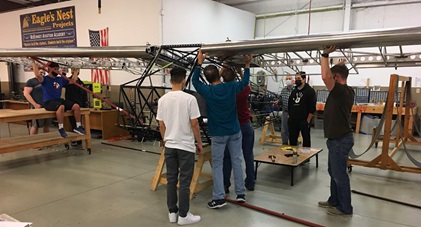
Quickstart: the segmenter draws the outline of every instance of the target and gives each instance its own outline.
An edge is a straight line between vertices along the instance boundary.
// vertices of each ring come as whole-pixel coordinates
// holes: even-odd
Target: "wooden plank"
[[[87,135],[80,135],[72,132],[68,132],[69,137],[65,138],[60,137],[59,132],[50,132],[48,133],[42,133],[34,135],[15,137],[3,139],[0,140],[0,153],[7,153],[21,150],[30,149],[34,147],[40,147],[54,145],[59,144],[63,144],[83,139],[86,139]]]
[[[381,160],[380,164],[382,169],[385,169],[387,165],[388,161],[389,146],[390,140],[392,123],[394,100],[396,89],[397,84],[398,86],[398,75],[394,74],[390,75],[390,80],[388,93],[388,97],[387,101],[385,105],[385,110],[386,108],[385,115],[386,113],[385,119],[383,143],[381,156]]]
[[[380,164],[378,164],[371,166],[367,164],[370,162],[361,160],[356,160],[352,159],[354,160],[348,160],[348,166],[359,166],[375,168],[380,168]],[[398,171],[407,172],[416,173],[421,174],[421,168],[404,166],[399,166],[400,170]],[[395,170],[392,166],[388,165],[386,169],[389,170]]]
[[[56,115],[55,111],[48,111],[43,108],[39,109],[34,109],[16,110],[12,110],[4,111],[0,112],[0,123],[6,123],[19,121],[23,121],[37,119],[51,118],[56,117]],[[82,115],[87,114],[90,112],[89,108],[81,108],[81,113]],[[73,111],[66,111],[63,116],[73,116]]]

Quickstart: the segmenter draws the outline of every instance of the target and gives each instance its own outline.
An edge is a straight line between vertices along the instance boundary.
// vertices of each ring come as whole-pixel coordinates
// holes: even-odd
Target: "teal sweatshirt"
[[[235,134],[240,131],[240,127],[237,114],[236,105],[236,95],[242,91],[249,83],[250,79],[250,68],[245,68],[243,79],[237,82],[230,82],[213,85],[209,85],[205,84],[199,80],[201,69],[198,65],[194,70],[192,78],[192,82],[197,92],[206,99],[209,135],[214,136],[227,136]]]

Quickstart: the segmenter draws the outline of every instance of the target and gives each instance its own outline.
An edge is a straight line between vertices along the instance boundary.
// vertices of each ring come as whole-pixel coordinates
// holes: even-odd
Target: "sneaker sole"
[[[72,131],[80,135],[86,135],[76,130],[74,130]]]
[[[352,216],[352,214],[338,213],[330,212],[328,209],[327,214],[334,216]]]
[[[328,205],[324,205],[318,204],[319,207],[326,208],[336,208],[334,206]]]
[[[211,209],[215,209],[223,207],[227,204],[225,203],[221,204],[220,204],[212,207],[208,205],[206,206]]]
[[[243,199],[237,199],[236,201],[240,203],[243,203],[247,200]]]

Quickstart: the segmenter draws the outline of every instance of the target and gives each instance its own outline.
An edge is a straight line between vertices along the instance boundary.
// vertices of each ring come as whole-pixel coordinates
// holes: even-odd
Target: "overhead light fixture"
[[[372,61],[374,58],[370,56],[368,59],[370,61]]]
[[[365,61],[365,57],[361,57],[361,61]]]
[[[412,58],[412,60],[416,58],[416,56],[415,55],[411,55],[410,58],[411,60]]]
[[[377,56],[376,59],[377,60],[379,61],[383,58],[381,56]]]
[[[315,62],[313,61],[315,60],[311,59],[309,61],[311,64]]]

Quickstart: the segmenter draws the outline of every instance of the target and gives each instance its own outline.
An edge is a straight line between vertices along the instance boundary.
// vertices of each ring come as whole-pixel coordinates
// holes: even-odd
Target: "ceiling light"
[[[361,57],[361,61],[365,61],[365,57]]]
[[[374,58],[370,56],[368,59],[370,61],[372,61]]]

